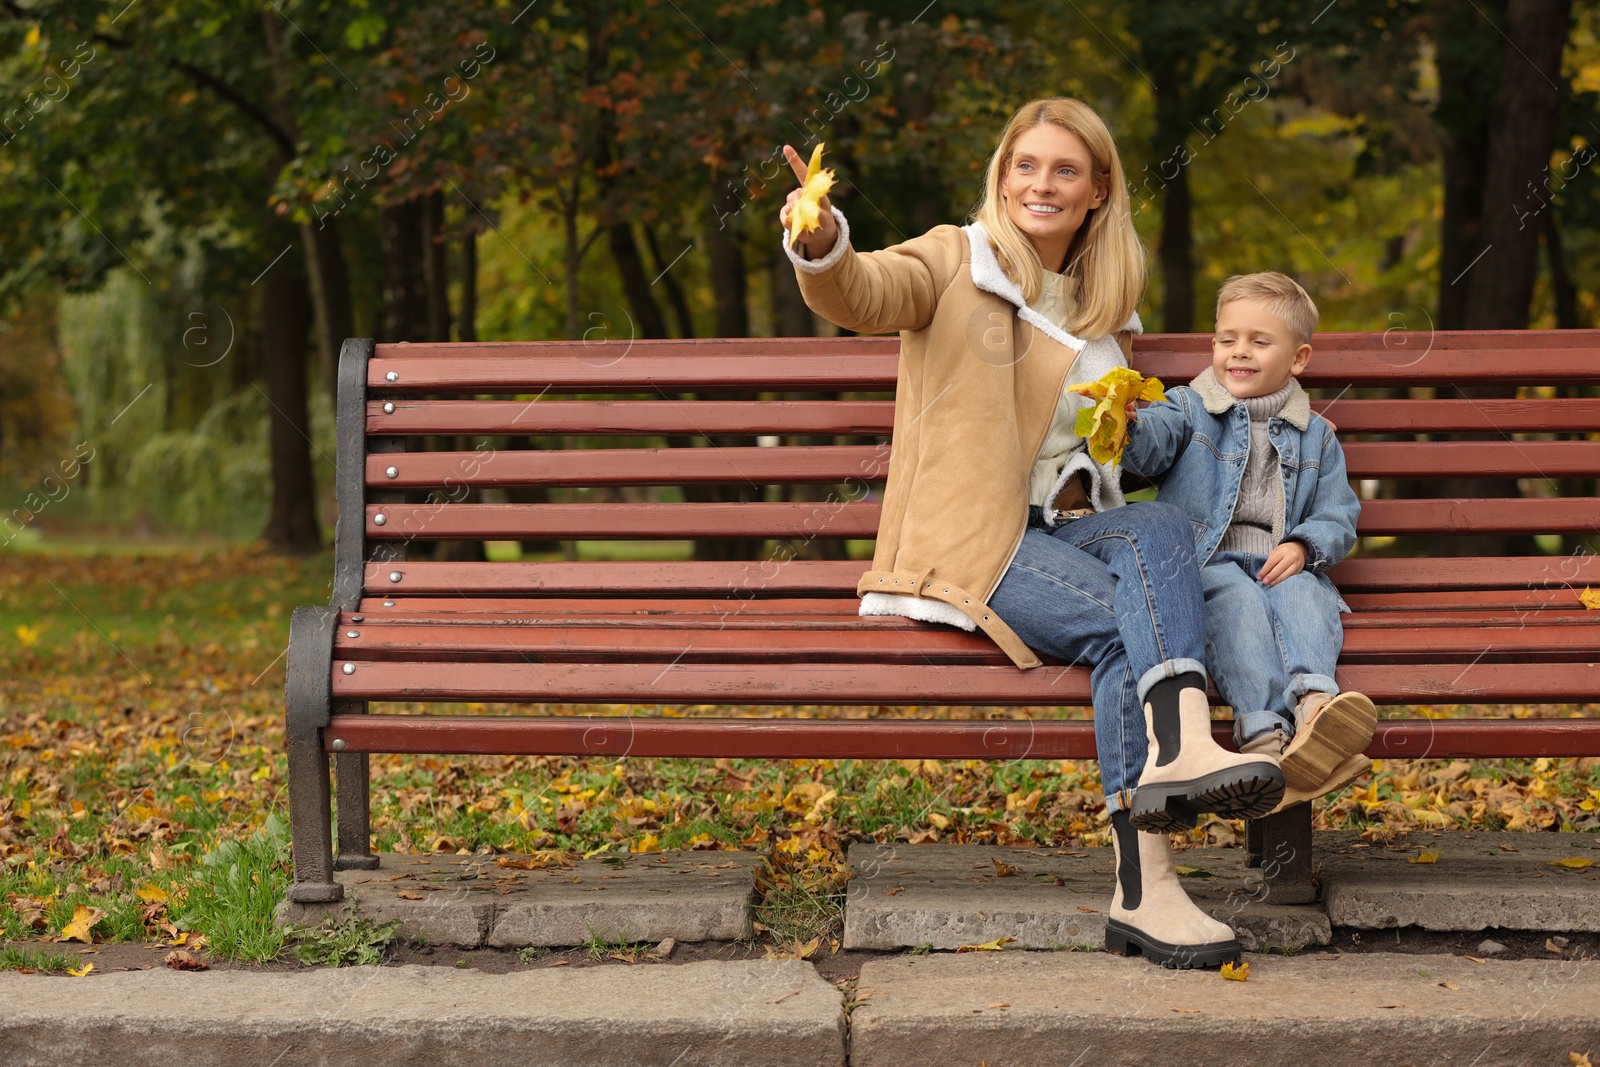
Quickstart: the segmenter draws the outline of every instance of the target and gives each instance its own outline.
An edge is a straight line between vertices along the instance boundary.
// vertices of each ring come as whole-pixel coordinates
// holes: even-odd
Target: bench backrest
[[[794,559],[794,545],[820,539],[868,540],[876,533],[881,484],[888,470],[898,338],[409,344],[348,340],[342,353],[338,407],[338,529],[334,606],[350,610],[367,597],[726,596],[849,596],[863,562]],[[1339,428],[1352,480],[1487,477],[1527,479],[1527,496],[1466,499],[1371,499],[1359,522],[1364,537],[1494,532],[1592,534],[1600,525],[1592,480],[1600,473],[1600,399],[1584,394],[1600,381],[1600,331],[1415,333],[1322,333],[1303,383]],[[671,540],[735,538],[790,545],[744,563],[401,563],[412,540]],[[1600,586],[1593,556],[1434,561],[1353,558],[1339,569],[1346,592]],[[1186,382],[1209,362],[1209,336],[1155,335],[1136,339],[1133,365],[1171,385]],[[538,488],[559,499],[538,503],[485,502],[482,495],[509,488]],[[1453,388],[1466,395],[1417,399],[1407,391]],[[813,486],[795,499],[783,486]]]

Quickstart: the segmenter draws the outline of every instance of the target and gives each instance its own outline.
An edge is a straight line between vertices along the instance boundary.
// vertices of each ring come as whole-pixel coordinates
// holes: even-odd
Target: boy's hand
[[[1303,570],[1307,557],[1305,546],[1297,541],[1286,541],[1278,546],[1267,558],[1265,563],[1258,575],[1258,579],[1265,585],[1273,586]]]

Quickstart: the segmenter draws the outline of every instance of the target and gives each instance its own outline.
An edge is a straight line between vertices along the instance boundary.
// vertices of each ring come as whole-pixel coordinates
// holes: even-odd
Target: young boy
[[[1340,693],[1332,675],[1343,642],[1339,611],[1346,608],[1324,571],[1344,558],[1354,543],[1359,501],[1347,481],[1343,453],[1328,422],[1312,415],[1307,395],[1296,380],[1308,364],[1318,311],[1303,287],[1279,272],[1230,277],[1219,292],[1212,367],[1130,421],[1124,469],[1162,480],[1158,498],[1185,510],[1194,528],[1206,599],[1207,667],[1219,692],[1235,709],[1235,737],[1242,751],[1278,757],[1288,788],[1280,809],[1344,786],[1371,768],[1362,753],[1376,727],[1373,703],[1361,693]]]

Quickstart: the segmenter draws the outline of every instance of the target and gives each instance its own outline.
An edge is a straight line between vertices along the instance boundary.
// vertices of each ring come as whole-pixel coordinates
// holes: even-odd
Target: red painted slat
[[[628,503],[531,505],[501,504],[368,505],[366,536],[376,540],[497,539],[673,539],[719,537],[788,538],[874,538],[881,505],[871,501],[849,502],[838,499],[814,503],[740,503],[648,504]],[[1600,510],[1591,498],[1511,499],[1380,500],[1364,502],[1357,531],[1364,536],[1454,532],[1590,532],[1600,529]]]
[[[550,486],[827,483],[854,479],[881,480],[887,477],[891,448],[887,445],[653,448],[448,451],[368,455],[365,479],[374,488],[543,485]],[[1530,477],[1594,476],[1600,473],[1600,441],[1477,441],[1471,442],[1355,442],[1344,445],[1349,474],[1352,478],[1491,476]]]
[[[385,413],[382,400],[367,403],[367,433],[374,435],[463,434],[588,434],[608,436],[684,434],[689,435],[767,434],[887,434],[893,427],[893,401],[818,401],[584,401],[432,401],[403,399],[394,401],[394,413]]]
[[[989,638],[948,627],[911,628],[869,619],[801,615],[660,617],[622,615],[574,620],[555,616],[525,618],[513,624],[452,622],[406,623],[375,619],[339,632],[334,645],[335,658],[377,662],[394,660],[583,662],[928,663],[954,662],[1003,665],[1009,661]],[[1442,625],[1422,613],[1369,619],[1346,627],[1341,662],[1499,662],[1533,656],[1544,662],[1600,659],[1600,622],[1591,613],[1573,612],[1548,619],[1484,614]]]
[[[341,744],[339,751],[366,752],[629,757],[871,759],[1095,759],[1093,722],[1065,720],[787,720],[664,718],[636,716],[549,718],[497,716],[336,715],[323,733],[325,745]],[[1600,720],[1421,720],[1382,720],[1366,753],[1377,759],[1600,756]],[[1212,730],[1220,745],[1230,743],[1231,722],[1217,721]]]
[[[365,475],[370,486],[394,488],[533,485],[562,486],[724,484],[770,484],[811,482],[882,481],[888,474],[889,446],[859,446],[652,448],[593,450],[502,450],[368,455]]]
[[[1374,400],[1346,398],[1313,400],[1312,408],[1327,414],[1342,435],[1356,433],[1493,432],[1516,433],[1588,432],[1600,430],[1600,398],[1525,399],[1487,399]]]
[[[743,598],[801,592],[835,593],[852,597],[859,576],[871,567],[868,561],[767,560],[744,562],[659,561],[639,563],[623,561],[462,563],[419,561],[404,563],[404,591],[412,595],[434,593],[462,596],[478,593],[546,597],[573,594],[617,596],[703,593]],[[1344,594],[1495,589],[1522,591],[1554,597],[1568,594],[1569,586],[1600,585],[1600,556],[1554,556],[1544,557],[1362,558],[1346,560],[1329,573]],[[395,565],[371,562],[365,564],[365,587],[377,594],[392,591],[387,576]]]
[[[1424,478],[1465,476],[1480,477],[1593,477],[1600,473],[1600,441],[1448,441],[1444,442],[1349,442],[1343,444],[1349,475],[1354,478]]]
[[[1350,558],[1330,569],[1329,575],[1341,591],[1462,590],[1499,588],[1558,589],[1570,584],[1600,584],[1600,556],[1547,556],[1541,557]]]
[[[542,394],[546,392],[605,392],[652,393],[657,391],[756,390],[808,390],[837,387],[859,390],[882,390],[894,387],[898,359],[897,355],[744,355],[710,351],[692,356],[648,356],[615,354],[615,362],[564,355],[529,360],[476,354],[436,358],[387,359],[381,354],[368,362],[368,388],[378,396],[444,392]]]
[[[895,664],[782,664],[765,671],[757,664],[691,663],[633,664],[503,663],[474,664],[469,671],[450,664],[400,662],[360,665],[348,675],[337,660],[331,682],[334,700],[574,702],[587,703],[887,704],[894,705],[1010,704],[1059,706],[1088,699],[1088,672],[1081,667],[1044,667],[1022,672],[1013,667]],[[1340,669],[1336,676],[1342,688],[1361,690],[1380,703],[1471,703],[1504,702],[1554,703],[1592,700],[1600,685],[1600,664],[1480,663],[1472,664],[1357,665]]]
[[[865,561],[768,560],[763,561],[721,562],[665,561],[642,563],[616,561],[467,563],[406,562],[405,590],[409,593],[448,593],[453,594],[526,592],[537,597],[574,593],[616,595],[700,592],[739,596],[793,592],[854,592],[857,580],[871,565]],[[366,588],[386,591],[391,565],[369,562],[365,566]]]
[[[683,434],[698,435],[757,434],[887,434],[893,427],[893,402],[852,400],[783,401],[560,401],[547,398],[539,402],[399,399],[391,402],[396,410],[386,414],[383,401],[368,402],[366,429],[372,435],[463,434],[588,434],[608,436]],[[1343,397],[1313,401],[1313,409],[1327,412],[1343,435],[1362,433],[1486,432],[1533,433],[1600,431],[1600,398],[1377,400]]]
[[[1356,529],[1363,536],[1437,533],[1498,532],[1549,533],[1560,532],[1592,532],[1600,530],[1600,507],[1593,498],[1517,498],[1501,499],[1379,500],[1363,502]]]
[[[671,539],[717,537],[751,537],[789,539],[876,537],[880,507],[876,502],[847,502],[837,498],[833,501],[790,503],[751,502],[747,503],[645,504],[628,503],[523,505],[507,504],[369,505],[367,509],[367,537],[388,540],[464,538],[509,539]]]

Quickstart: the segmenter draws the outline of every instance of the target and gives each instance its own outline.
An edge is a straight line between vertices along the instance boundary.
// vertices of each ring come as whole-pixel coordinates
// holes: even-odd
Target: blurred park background
[[[779,0],[461,3],[4,0],[0,23],[0,551],[74,544],[240,544],[313,553],[332,538],[332,382],[339,341],[353,335],[388,341],[802,335],[834,331],[805,308],[779,250],[776,212],[792,182],[778,150],[824,142],[859,249],[880,248],[965,216],[979,194],[983,165],[1008,114],[1029,97],[1071,94],[1094,104],[1116,133],[1152,264],[1144,320],[1153,331],[1208,330],[1216,284],[1233,272],[1272,268],[1293,272],[1321,303],[1324,329],[1386,330],[1420,348],[1435,328],[1576,328],[1600,322],[1600,6],[1589,0],[1165,0],[1032,2]]]

